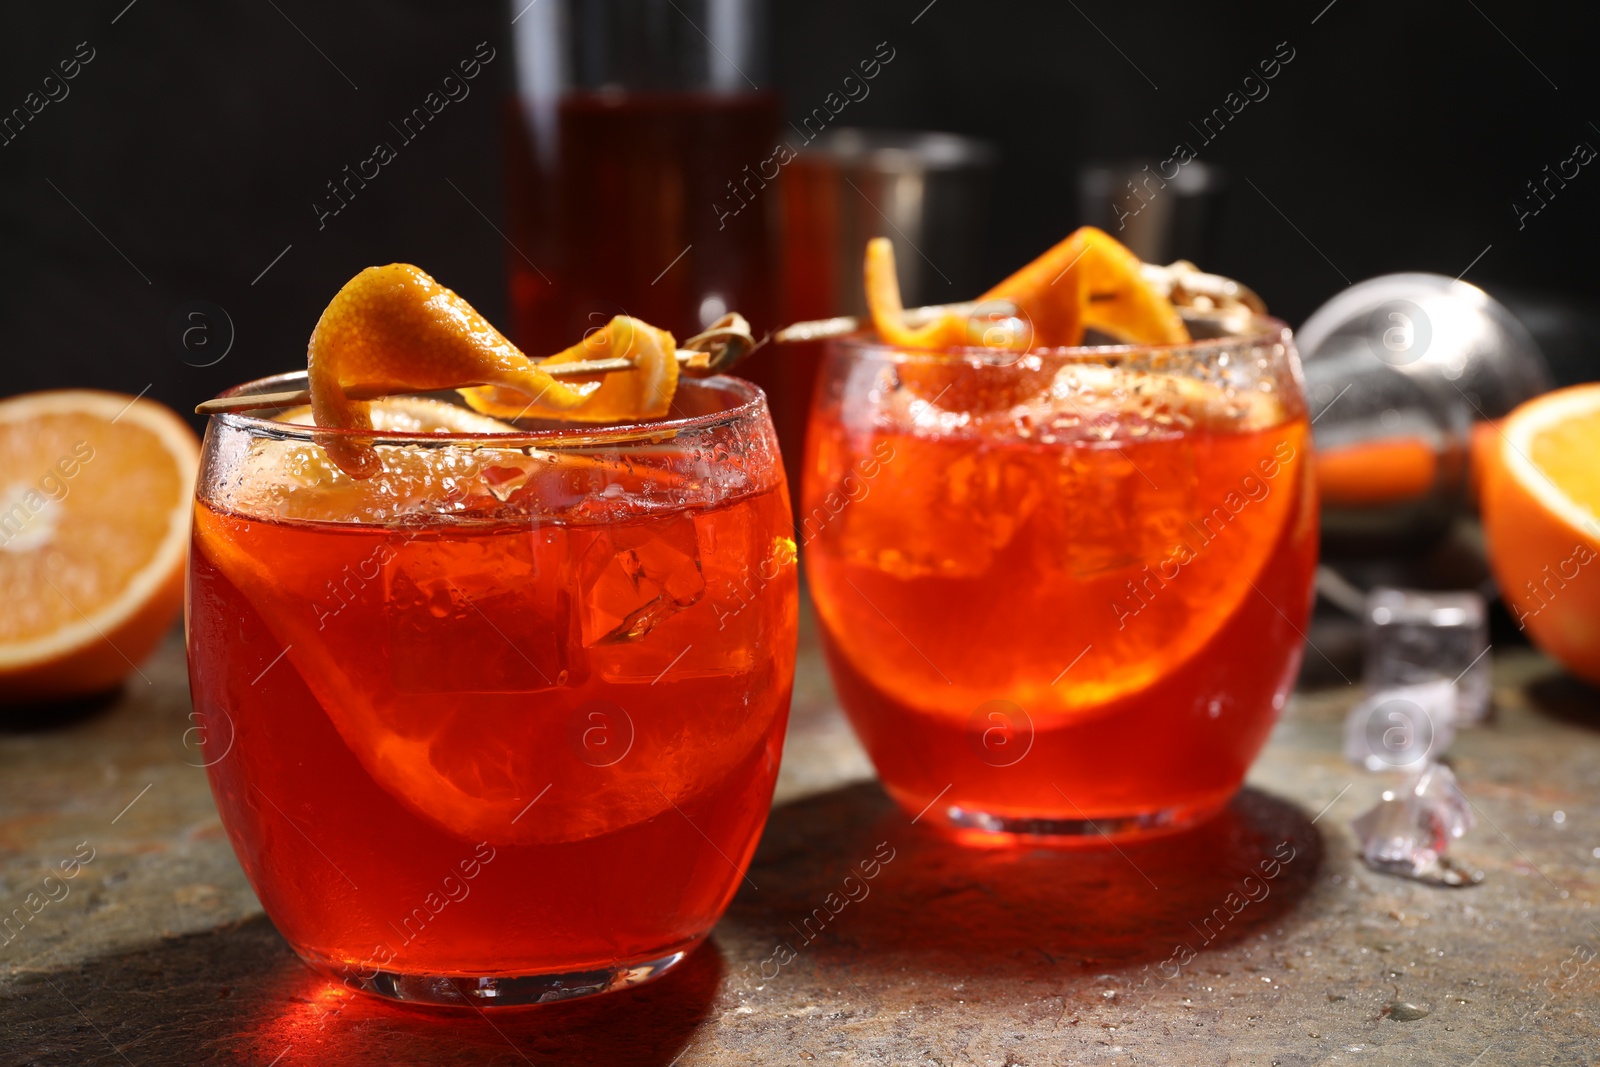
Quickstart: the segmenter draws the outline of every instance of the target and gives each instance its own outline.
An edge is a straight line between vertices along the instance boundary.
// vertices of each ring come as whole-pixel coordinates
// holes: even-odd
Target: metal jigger
[[[1358,553],[1423,547],[1437,540],[1471,503],[1470,459],[1473,435],[1495,432],[1483,424],[1505,415],[1523,401],[1551,388],[1550,372],[1534,340],[1509,311],[1477,287],[1439,275],[1406,272],[1373,278],[1348,288],[1319,308],[1296,333],[1314,425],[1325,543],[1333,550]]]

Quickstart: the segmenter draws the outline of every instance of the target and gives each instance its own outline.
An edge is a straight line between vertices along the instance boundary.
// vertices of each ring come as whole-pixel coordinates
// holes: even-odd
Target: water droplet
[[[1385,1012],[1388,1018],[1401,1022],[1407,1022],[1420,1020],[1430,1014],[1429,1010],[1420,1007],[1416,1005],[1404,1002],[1394,1002],[1386,1007]]]

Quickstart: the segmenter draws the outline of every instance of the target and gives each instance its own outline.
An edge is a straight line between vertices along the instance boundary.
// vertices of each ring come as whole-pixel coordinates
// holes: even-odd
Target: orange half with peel
[[[170,628],[181,607],[184,563],[200,445],[192,430],[174,413],[156,402],[100,391],[65,390],[21,395],[0,402],[0,587],[5,591],[5,610],[0,612],[0,700],[13,701],[70,697],[104,691],[134,672]]]
[[[1600,383],[1561,389],[1526,402],[1505,419],[1495,443],[1483,445],[1483,517],[1492,569],[1515,619],[1540,648],[1585,680],[1600,685],[1600,475],[1593,460],[1600,451]]]

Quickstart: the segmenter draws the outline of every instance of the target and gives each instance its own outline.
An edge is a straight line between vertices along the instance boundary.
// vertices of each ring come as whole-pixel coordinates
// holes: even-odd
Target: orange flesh
[[[1490,563],[1498,585],[1515,622],[1541,650],[1590,683],[1600,686],[1600,551],[1600,481],[1592,462],[1600,442],[1600,383],[1560,389],[1528,401],[1477,442],[1474,458],[1481,463],[1482,515]]]
[[[1600,519],[1600,472],[1595,465],[1595,457],[1600,454],[1600,419],[1571,419],[1546,429],[1534,436],[1529,458],[1566,496],[1593,516]]]
[[[51,633],[107,606],[154,556],[172,521],[170,504],[182,497],[184,480],[169,449],[154,432],[131,421],[116,422],[86,414],[56,413],[10,422],[0,421],[0,451],[10,468],[0,487],[0,520],[10,520],[0,535],[0,594],[7,608],[0,612],[0,643],[19,642]]]

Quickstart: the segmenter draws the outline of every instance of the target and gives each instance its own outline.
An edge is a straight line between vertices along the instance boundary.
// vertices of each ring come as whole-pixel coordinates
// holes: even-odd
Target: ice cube
[[[1458,690],[1456,717],[1458,726],[1481,722],[1488,715],[1490,695],[1490,665],[1485,602],[1477,592],[1425,592],[1378,586],[1368,594],[1366,605],[1364,685],[1370,694],[1439,679],[1454,680]]]
[[[1035,510],[1047,487],[1038,458],[979,447],[969,440],[947,440],[907,436],[893,439],[892,451],[877,452],[870,480],[864,475],[865,463],[857,459],[842,475],[833,491],[812,494],[810,510],[801,516],[797,539],[804,544],[822,536],[853,562],[869,565],[899,578],[974,578],[984,575]]]
[[[646,635],[658,622],[700,601],[705,589],[693,516],[681,513],[664,518],[605,525],[587,535],[595,538],[578,563],[579,609],[582,643],[586,648],[605,642],[633,640]]]
[[[1441,754],[1454,738],[1459,694],[1450,680],[1440,679],[1417,685],[1400,686],[1373,693],[1351,710],[1345,722],[1344,747],[1347,758],[1371,771],[1418,769]]]
[[[1189,442],[1170,440],[1155,444],[1131,441],[1095,443],[1081,442],[1061,450],[1054,493],[1046,499],[1044,510],[1053,523],[1050,550],[1060,552],[1075,576],[1085,578],[1165,560],[1186,534],[1185,523],[1203,518],[1196,496],[1197,483],[1193,450]]]
[[[1352,822],[1365,862],[1375,869],[1441,885],[1465,885],[1481,880],[1482,872],[1469,872],[1452,863],[1444,854],[1451,841],[1460,838],[1476,824],[1469,802],[1460,789],[1450,768],[1430,762],[1400,792],[1386,791],[1377,805]]]
[[[587,658],[594,673],[609,682],[669,685],[680,681],[747,674],[766,661],[775,622],[770,602],[778,596],[797,563],[795,541],[782,535],[770,536],[770,527],[744,505],[696,513],[694,517],[705,592],[697,604],[658,621],[648,639],[606,643],[590,648]]]
[[[549,543],[566,535],[561,529],[543,528],[535,531],[466,538],[420,537],[397,543],[385,542],[375,562],[383,564],[391,681],[399,693],[525,693],[566,686],[581,665],[570,662],[570,596],[548,561],[563,554],[562,545]],[[442,662],[440,649],[471,649],[471,663]]]

